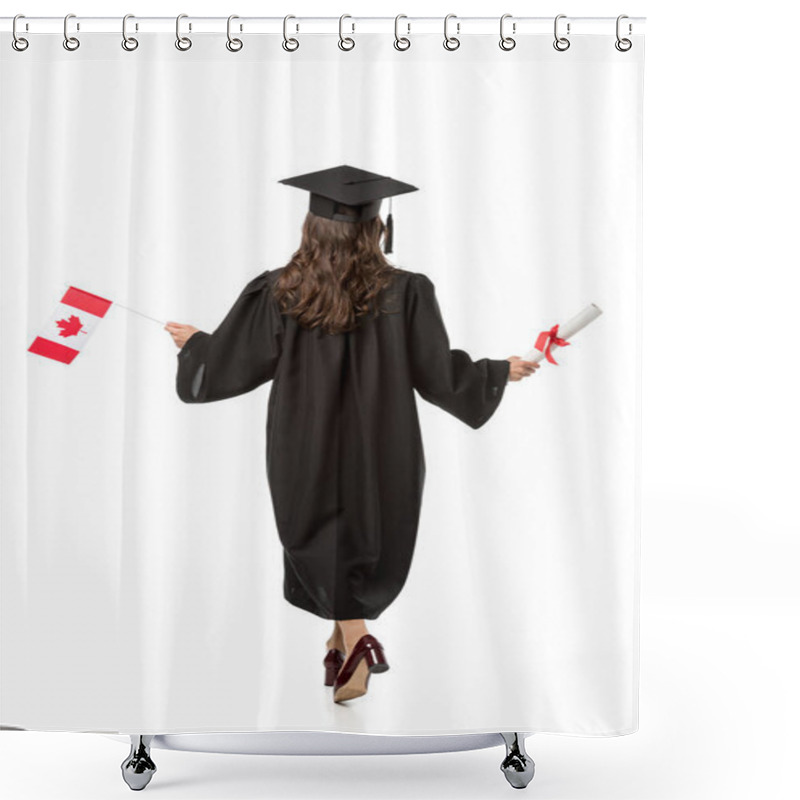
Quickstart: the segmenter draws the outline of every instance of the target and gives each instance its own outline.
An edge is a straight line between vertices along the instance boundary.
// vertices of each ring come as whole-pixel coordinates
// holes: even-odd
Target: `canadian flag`
[[[87,292],[73,286],[69,286],[50,318],[28,349],[29,352],[53,359],[63,363],[70,364],[82,349],[96,326],[105,315],[112,304],[110,300]]]

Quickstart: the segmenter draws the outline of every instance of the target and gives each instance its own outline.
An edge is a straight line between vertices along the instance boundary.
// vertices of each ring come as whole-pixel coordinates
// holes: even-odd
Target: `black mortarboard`
[[[307,190],[311,193],[309,210],[316,215],[332,219],[352,222],[365,221],[376,217],[379,213],[382,198],[418,190],[415,186],[381,175],[347,165],[339,166],[284,179],[280,183]],[[387,230],[385,252],[391,252],[393,230],[391,210],[386,221]]]

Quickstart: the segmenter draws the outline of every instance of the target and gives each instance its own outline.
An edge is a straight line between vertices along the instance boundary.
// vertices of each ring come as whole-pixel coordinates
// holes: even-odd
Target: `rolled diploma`
[[[558,336],[569,341],[572,337],[600,315],[602,311],[596,304],[591,303],[580,312],[565,323],[563,326],[559,325]],[[545,358],[545,352],[539,350],[534,347],[524,356],[524,360],[538,363]],[[560,347],[556,344],[552,344],[551,349],[552,355]]]

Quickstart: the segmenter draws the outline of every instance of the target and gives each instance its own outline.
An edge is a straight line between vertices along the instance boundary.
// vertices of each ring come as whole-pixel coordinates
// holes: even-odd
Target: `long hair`
[[[352,330],[358,326],[359,319],[370,312],[373,301],[399,270],[386,259],[380,246],[386,229],[380,215],[363,222],[345,222],[318,216],[309,211],[304,219],[301,244],[275,282],[274,295],[283,313],[293,316],[300,325],[307,328],[320,327],[331,335]],[[380,309],[376,307],[373,315],[378,316]]]

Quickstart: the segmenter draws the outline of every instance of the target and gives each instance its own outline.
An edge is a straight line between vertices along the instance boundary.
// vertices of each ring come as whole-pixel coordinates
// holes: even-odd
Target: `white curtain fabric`
[[[495,34],[464,36],[458,51],[446,52],[439,36],[419,36],[407,52],[395,51],[390,34],[362,34],[351,52],[340,51],[335,34],[303,37],[296,53],[284,52],[278,35],[248,38],[241,53],[227,52],[224,33],[198,36],[186,53],[174,48],[174,33],[148,33],[134,53],[122,50],[119,34],[87,34],[76,52],[65,51],[60,34],[37,35],[25,53],[2,47],[2,683],[1,724],[29,729],[137,733],[304,730],[413,735],[514,731],[606,736],[630,733],[638,728],[640,318],[643,36],[619,53],[613,33],[573,36],[569,51],[556,52],[548,35],[519,36],[515,50],[503,52]],[[393,604],[367,627],[384,645],[390,671],[372,677],[367,696],[336,705],[323,681],[322,660],[333,624],[290,605],[282,596],[283,564],[264,467],[268,384],[235,399],[202,405],[184,405],[175,394],[177,348],[162,324],[169,319],[213,331],[247,282],[261,272],[287,263],[299,242],[309,194],[277,183],[283,178],[344,163],[385,174],[421,188],[394,200],[395,264],[433,280],[452,345],[477,358],[526,354],[539,333],[595,302],[604,313],[529,378],[509,385],[495,415],[477,431],[417,397],[428,470],[418,538],[408,581]],[[77,358],[69,366],[28,351],[70,285],[114,301]]]

